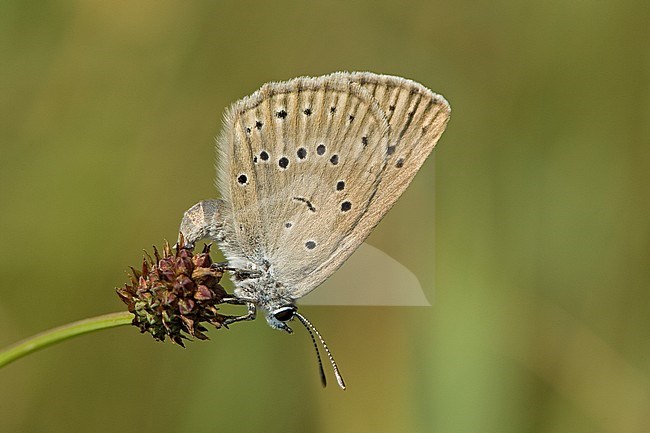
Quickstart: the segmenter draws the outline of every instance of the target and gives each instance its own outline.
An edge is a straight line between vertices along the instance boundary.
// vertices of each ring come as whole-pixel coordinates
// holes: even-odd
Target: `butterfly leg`
[[[235,279],[239,280],[244,279],[252,278],[256,278],[261,276],[261,272],[259,271],[240,269],[229,266],[227,262],[221,262],[217,263],[214,263],[210,266],[213,270],[223,272],[228,271],[233,273]]]
[[[248,321],[256,319],[256,307],[254,303],[237,298],[233,297],[224,299],[223,302],[231,304],[240,305],[247,305],[248,311],[246,315],[238,316],[229,316],[223,323],[224,326],[228,327],[230,324],[242,321]]]
[[[240,271],[236,268],[228,266],[228,262],[219,262],[217,263],[213,263],[210,267],[214,270],[220,271],[223,272],[228,271],[232,272],[236,272]]]
[[[193,247],[196,242],[208,238],[214,240],[220,241],[222,236],[224,223],[223,222],[220,209],[224,206],[222,200],[203,200],[193,206],[185,212],[179,230],[184,240],[185,247]]]

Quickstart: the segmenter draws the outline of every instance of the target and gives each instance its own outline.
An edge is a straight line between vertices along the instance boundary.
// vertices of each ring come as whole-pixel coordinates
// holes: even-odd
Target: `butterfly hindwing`
[[[386,165],[390,131],[385,114],[367,90],[344,77],[326,76],[317,78],[299,78],[287,82],[267,84],[254,94],[234,104],[226,117],[224,132],[219,141],[220,151],[218,185],[224,199],[228,204],[223,211],[228,241],[221,246],[232,266],[245,267],[251,263],[269,270],[279,285],[298,297],[314,288],[326,277],[316,271],[325,263],[336,259],[342,263],[360,243],[355,237],[355,229],[370,205]]]

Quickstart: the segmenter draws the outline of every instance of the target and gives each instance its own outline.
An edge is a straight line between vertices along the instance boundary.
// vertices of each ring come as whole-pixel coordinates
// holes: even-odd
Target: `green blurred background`
[[[650,166],[650,6],[646,0],[558,1],[272,1],[2,1],[0,11],[0,345],[6,345],[52,326],[123,308],[112,288],[126,282],[125,268],[140,263],[142,249],[174,237],[182,212],[200,199],[215,197],[213,137],[218,133],[223,109],[265,82],[343,70],[367,70],[413,78],[445,96],[453,106],[452,119],[436,151],[399,202],[368,240],[418,275],[433,308],[306,307],[302,309],[328,339],[350,389],[320,388],[310,340],[301,329],[292,337],[269,329],[263,320],[210,333],[213,340],[184,349],[155,342],[128,326],[85,336],[34,354],[0,370],[0,432],[211,432],[650,432],[649,170]]]

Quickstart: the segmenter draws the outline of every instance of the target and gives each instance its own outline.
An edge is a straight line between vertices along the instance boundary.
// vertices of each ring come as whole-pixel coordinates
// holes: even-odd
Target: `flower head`
[[[183,339],[187,339],[187,335],[203,340],[209,338],[204,334],[207,330],[201,323],[209,323],[218,328],[222,326],[226,317],[218,313],[217,304],[222,303],[228,294],[219,283],[224,271],[214,265],[210,257],[210,245],[206,245],[200,254],[193,254],[191,249],[178,246],[172,247],[165,241],[162,257],[154,246],[154,258],[148,255],[144,258],[141,271],[131,268],[130,283],[121,288],[116,289],[118,295],[134,316],[132,324],[140,329],[141,333],[148,332],[157,340],[164,341],[167,335],[172,342],[184,347]],[[182,239],[178,245],[184,245]]]

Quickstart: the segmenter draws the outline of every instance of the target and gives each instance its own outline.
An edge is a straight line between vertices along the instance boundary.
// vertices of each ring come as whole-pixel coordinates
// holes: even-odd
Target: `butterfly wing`
[[[450,112],[449,104],[443,98],[417,83],[403,78],[367,73],[336,73],[318,78],[301,78],[282,83],[269,83],[254,94],[236,103],[228,113],[219,143],[220,152],[218,186],[227,204],[224,209],[226,240],[222,247],[232,266],[246,268],[253,264],[267,269],[278,283],[289,291],[292,297],[298,298],[311,291],[337,270],[365,239],[408,186],[444,131]]]
[[[266,270],[278,284],[278,290],[285,290],[295,298],[313,289],[328,276],[318,272],[324,263],[337,262],[336,269],[363,240],[356,235],[356,228],[370,205],[386,165],[389,142],[389,128],[385,114],[367,90],[343,76],[333,75],[315,78],[304,77],[281,83],[269,83],[252,95],[234,104],[227,114],[222,135],[219,140],[218,185],[224,200],[225,241],[220,245],[232,266],[246,269],[254,266]]]
[[[386,167],[382,174],[381,182],[368,210],[361,219],[359,230],[368,234],[403,193],[437,143],[445,129],[450,116],[450,105],[441,95],[436,94],[417,82],[399,77],[362,72],[345,74],[349,80],[360,84],[369,91],[387,117],[390,127],[390,140]]]
[[[319,266],[314,274],[323,278],[315,284],[317,285],[338,269],[349,256],[367,237],[371,231],[394,204],[411,182],[415,175],[435,146],[444,131],[450,116],[450,106],[444,98],[416,82],[399,77],[381,75],[366,72],[334,73],[332,77],[343,78],[351,82],[360,84],[371,95],[385,115],[390,127],[388,148],[384,151],[387,156],[387,164],[382,172],[380,182],[370,204],[358,222],[349,240],[353,241],[353,245],[343,245],[338,254],[330,257]],[[303,296],[315,287],[303,287],[295,295]]]

